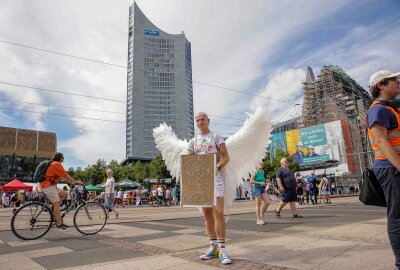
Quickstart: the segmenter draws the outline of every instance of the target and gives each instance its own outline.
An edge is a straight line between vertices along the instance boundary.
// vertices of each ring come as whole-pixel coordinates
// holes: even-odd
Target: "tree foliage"
[[[83,180],[86,185],[90,183],[94,185],[100,184],[106,180],[106,175],[105,173],[107,169],[111,169],[113,172],[113,176],[117,183],[120,180],[128,178],[128,179],[139,182],[143,182],[143,179],[148,178],[167,178],[171,177],[162,158],[161,153],[157,157],[148,164],[143,165],[140,161],[137,162],[133,165],[129,164],[123,165],[119,164],[116,160],[113,160],[107,164],[105,160],[101,159],[97,160],[95,164],[89,166],[82,170],[80,167],[75,168],[69,168],[68,173],[75,179]]]
[[[282,158],[286,158],[289,162],[289,169],[294,172],[298,170],[299,169],[299,165],[298,164],[294,164],[293,165],[291,156],[280,148],[278,148],[275,153],[275,157],[271,157],[268,153],[266,156],[264,162],[265,169],[264,169],[266,174],[268,178],[274,178],[276,177],[276,173],[277,171],[281,166],[280,162]]]

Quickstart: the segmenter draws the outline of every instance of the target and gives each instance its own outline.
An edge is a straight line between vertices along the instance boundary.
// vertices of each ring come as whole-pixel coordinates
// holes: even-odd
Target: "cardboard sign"
[[[198,154],[194,155],[181,155],[181,206],[186,207],[211,207],[215,205],[215,197],[214,195],[216,183],[216,154]]]

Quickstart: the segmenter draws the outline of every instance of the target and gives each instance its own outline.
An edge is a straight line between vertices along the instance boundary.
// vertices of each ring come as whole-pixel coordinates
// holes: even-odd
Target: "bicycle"
[[[44,236],[50,229],[55,221],[54,215],[52,209],[51,203],[46,199],[45,203],[33,201],[19,208],[13,215],[11,221],[11,228],[15,236],[23,240],[34,240]],[[101,231],[107,223],[107,216],[105,207],[99,203],[88,201],[86,200],[87,192],[84,186],[81,193],[79,192],[76,200],[72,201],[62,213],[61,217],[64,218],[74,207],[75,209],[73,219],[74,227],[81,233],[85,235],[93,235]]]

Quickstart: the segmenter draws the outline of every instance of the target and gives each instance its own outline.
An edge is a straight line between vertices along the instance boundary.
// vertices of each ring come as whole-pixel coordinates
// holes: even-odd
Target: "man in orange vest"
[[[400,108],[400,100],[395,99],[400,93],[400,72],[396,73],[386,70],[382,70],[371,75],[369,82],[372,97],[375,99],[367,114],[368,135],[372,143],[372,148],[375,153],[375,160],[373,166],[374,172],[384,192],[387,205],[387,223],[388,233],[391,244],[396,260],[396,267],[400,270]]]

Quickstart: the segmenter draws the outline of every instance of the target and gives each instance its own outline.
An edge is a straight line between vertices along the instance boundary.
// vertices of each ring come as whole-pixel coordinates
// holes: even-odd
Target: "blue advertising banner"
[[[144,30],[144,34],[150,36],[159,36],[160,34],[160,32],[155,30]]]

